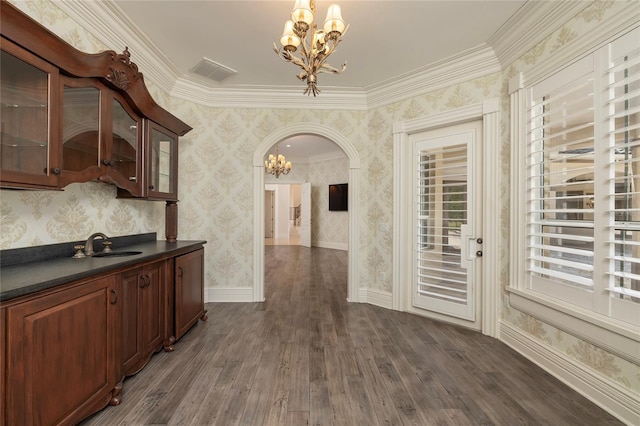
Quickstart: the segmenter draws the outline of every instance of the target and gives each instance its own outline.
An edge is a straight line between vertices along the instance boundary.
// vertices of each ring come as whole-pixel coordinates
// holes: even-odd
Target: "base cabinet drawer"
[[[7,342],[6,351],[6,425],[26,424],[33,425],[72,424],[110,403],[115,404],[119,403],[118,366],[119,359],[115,352],[115,341],[118,322],[118,296],[113,275],[86,282],[64,290],[8,307],[6,311]]]

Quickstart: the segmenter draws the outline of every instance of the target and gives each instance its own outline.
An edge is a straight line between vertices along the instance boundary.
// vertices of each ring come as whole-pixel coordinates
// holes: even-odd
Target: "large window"
[[[637,42],[640,31],[636,30],[524,90],[524,148],[521,153],[523,204],[524,229],[520,244],[521,261],[515,263],[524,266],[524,283],[517,284],[522,288],[604,316],[636,325],[640,323],[640,48]]]

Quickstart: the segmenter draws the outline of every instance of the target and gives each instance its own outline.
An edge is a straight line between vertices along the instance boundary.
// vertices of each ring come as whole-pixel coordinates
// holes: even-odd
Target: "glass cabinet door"
[[[111,139],[110,149],[104,162],[109,168],[109,174],[120,188],[125,189],[135,196],[141,196],[141,173],[142,167],[141,154],[142,132],[141,119],[118,97],[114,96],[111,101]]]
[[[50,88],[57,86],[58,72],[52,65],[18,48],[3,38],[0,63],[0,176],[3,186],[10,186],[10,182],[18,182],[35,186],[56,186],[58,170],[56,151],[50,144],[58,127],[54,120],[50,120],[50,105],[54,105],[57,91]]]
[[[173,200],[177,199],[177,144],[178,138],[175,134],[152,122],[148,121],[148,134],[149,148],[147,162],[148,177],[147,188],[149,198],[156,198]]]
[[[66,180],[75,181],[89,180],[98,176],[100,172],[103,142],[104,137],[100,129],[101,107],[101,87],[96,87],[94,81],[82,79],[74,79],[63,77],[62,82],[63,87],[62,94],[62,101],[63,105],[62,112],[62,185],[67,184]],[[80,175],[84,174],[84,180]]]

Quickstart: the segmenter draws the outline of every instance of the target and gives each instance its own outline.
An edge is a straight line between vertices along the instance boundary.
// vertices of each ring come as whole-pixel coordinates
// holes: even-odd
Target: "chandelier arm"
[[[317,70],[318,73],[328,73],[339,74],[345,71],[347,67],[346,61],[341,67],[340,69],[335,68],[327,64],[322,64]]]

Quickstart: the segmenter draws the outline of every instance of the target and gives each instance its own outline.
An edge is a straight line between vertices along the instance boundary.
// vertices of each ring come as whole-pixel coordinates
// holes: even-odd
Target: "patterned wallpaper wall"
[[[312,245],[327,246],[327,243],[332,244],[334,248],[348,247],[348,237],[349,233],[348,220],[348,211],[329,211],[328,200],[328,184],[348,183],[349,177],[349,159],[345,157],[340,159],[316,162],[309,164],[309,180],[312,184],[311,196],[312,200]]]
[[[598,27],[599,23],[624,8],[628,2],[605,0],[595,2],[585,10],[535,46],[528,52],[505,69],[502,79],[502,94],[501,98],[503,115],[502,134],[502,162],[505,166],[502,171],[500,192],[504,195],[501,201],[503,248],[500,281],[503,288],[509,284],[509,210],[510,150],[508,85],[510,78],[518,73],[532,69],[560,49],[570,47],[572,42],[588,34]],[[528,334],[534,339],[558,350],[583,365],[633,391],[640,397],[640,367],[605,350],[513,308],[504,308],[503,319]]]
[[[258,145],[274,130],[293,123],[319,123],[330,126],[349,140],[356,148],[361,159],[360,206],[360,286],[391,293],[391,280],[379,281],[379,271],[392,278],[392,232],[381,232],[380,223],[392,224],[392,175],[389,160],[393,158],[392,126],[394,122],[423,116],[499,97],[503,116],[501,150],[503,168],[501,172],[499,210],[502,224],[501,286],[508,286],[510,153],[508,80],[518,71],[528,69],[559,48],[593,29],[601,19],[616,10],[620,3],[612,1],[597,1],[502,72],[420,95],[404,101],[365,111],[346,111],[227,108],[211,108],[170,97],[147,81],[153,96],[162,105],[195,128],[180,141],[180,169],[179,238],[184,239],[206,239],[205,281],[207,287],[251,287],[253,278],[253,178],[252,157]],[[1,191],[0,247],[6,248],[75,240],[98,230],[113,234],[162,231],[164,218],[161,203],[115,200],[115,189],[99,184],[71,185],[65,192],[37,192]],[[513,309],[508,309],[503,313],[504,319],[530,335],[534,339],[561,351],[581,364],[640,394],[640,368],[601,349]],[[106,49],[48,0],[17,2],[18,6],[73,45],[89,53]],[[304,170],[296,170],[286,178],[299,179]]]

